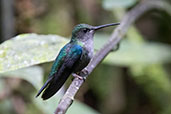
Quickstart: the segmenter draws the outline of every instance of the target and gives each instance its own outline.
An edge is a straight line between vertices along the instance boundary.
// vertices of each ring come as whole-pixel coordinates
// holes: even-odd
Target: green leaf
[[[28,34],[24,34],[15,37],[7,41],[6,41],[0,45],[0,73],[18,69],[20,68],[27,67],[33,65],[51,61],[54,60],[60,49],[68,40],[62,37],[55,35],[46,35]]]
[[[109,9],[109,10],[114,8],[127,7],[131,6],[131,5],[135,4],[136,0],[103,0],[102,4],[105,9]]]
[[[149,64],[164,63],[171,62],[171,46],[169,45],[164,44],[160,43],[148,42],[133,42],[126,39],[124,39],[120,42],[120,46],[118,50],[111,53],[104,59],[103,63],[114,65],[120,65],[127,66],[139,64]],[[101,46],[105,44],[106,41],[107,43],[107,38],[109,38],[109,36],[108,35],[98,34],[95,37],[95,49],[100,49]]]
[[[45,101],[40,98],[42,97],[35,98],[34,96],[37,94],[34,94],[32,98],[33,98],[32,101],[34,101],[35,105],[43,112],[46,114],[53,114],[54,113],[60,99],[61,96],[63,96],[59,94],[59,91],[57,94],[53,96],[49,99]]]
[[[42,81],[43,83],[43,70],[42,68],[37,66],[32,66],[34,67],[25,68],[9,72],[3,73],[0,74],[0,77],[7,77],[20,78],[25,80],[32,84],[36,89],[41,89],[39,88],[43,85]]]
[[[51,61],[54,60],[60,49],[68,40],[64,38],[54,35],[45,35],[27,34],[23,34],[25,35],[20,35],[12,39],[5,42],[0,45],[0,73],[26,67],[33,65]],[[118,51],[110,54],[107,57],[104,61],[105,63],[110,64],[117,64],[127,66],[127,65],[142,64],[150,64],[157,63],[170,62],[171,55],[170,50],[171,52],[171,47],[167,45],[158,43],[138,43],[130,42],[127,40],[123,40]],[[99,49],[106,42],[109,37],[108,35],[96,34],[95,39],[95,49]]]
[[[118,51],[113,53],[109,54],[104,61],[105,63],[112,64],[126,65],[126,66],[130,65],[141,64],[147,64],[164,63],[171,62],[171,47],[165,44],[157,43],[150,43],[144,42],[146,43],[140,44],[131,43],[128,41],[122,41],[122,42]]]

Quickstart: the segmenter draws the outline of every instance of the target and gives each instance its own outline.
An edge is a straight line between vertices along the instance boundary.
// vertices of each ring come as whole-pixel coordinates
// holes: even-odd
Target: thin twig
[[[145,2],[145,0],[139,4],[125,15],[122,21],[120,26],[118,26],[112,34],[108,41],[103,47],[103,48],[98,51],[93,58],[89,64],[85,69],[87,70],[88,74],[86,74],[86,78],[87,77],[101,61],[113,50],[113,46],[114,48],[118,42],[119,43],[126,33],[129,27],[143,14],[147,11],[154,9],[160,9],[164,10],[169,13],[170,13],[170,8],[167,3],[163,2],[159,0],[158,1],[154,0],[149,1],[147,0]],[[84,81],[83,79],[76,77],[75,77],[62,99],[61,99],[55,112],[55,114],[64,114],[72,103],[75,95],[83,83]],[[81,74],[80,77],[85,73],[79,73]]]

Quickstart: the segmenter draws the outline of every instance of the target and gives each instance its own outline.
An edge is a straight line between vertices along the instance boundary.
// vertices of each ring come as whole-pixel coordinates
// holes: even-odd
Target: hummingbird
[[[72,36],[70,42],[65,45],[60,51],[53,64],[47,80],[40,90],[36,96],[37,97],[43,92],[42,96],[41,96],[43,100],[46,100],[53,96],[62,86],[70,75],[73,73],[78,73],[86,67],[89,63],[93,56],[94,49],[93,42],[93,37],[95,32],[100,29],[103,28],[111,26],[119,25],[121,23],[109,23],[111,24],[106,24],[98,26],[93,26],[86,24],[80,24],[76,25],[72,31]]]

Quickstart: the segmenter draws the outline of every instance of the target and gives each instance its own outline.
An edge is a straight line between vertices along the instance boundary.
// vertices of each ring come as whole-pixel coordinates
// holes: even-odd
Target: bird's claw
[[[72,76],[75,78],[77,78],[84,81],[85,83],[86,77],[83,77],[75,73],[72,73]]]
[[[86,77],[89,73],[87,69],[88,68],[84,68],[80,73],[81,73],[83,77]]]
[[[85,83],[86,78],[89,73],[87,69],[85,68],[80,72],[76,73],[72,73],[73,77],[78,78],[82,80],[84,80]]]

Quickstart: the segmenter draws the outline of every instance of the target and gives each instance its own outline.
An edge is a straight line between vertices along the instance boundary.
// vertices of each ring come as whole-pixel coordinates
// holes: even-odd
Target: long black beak
[[[96,30],[107,27],[112,26],[120,25],[120,23],[109,23],[111,24],[106,24],[93,27],[93,28],[91,29]]]

